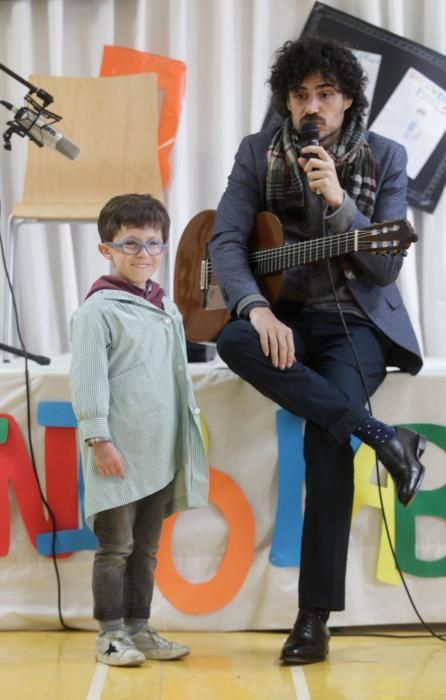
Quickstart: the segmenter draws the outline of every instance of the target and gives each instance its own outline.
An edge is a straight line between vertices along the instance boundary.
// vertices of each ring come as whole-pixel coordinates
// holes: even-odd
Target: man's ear
[[[352,98],[348,98],[344,97],[344,112],[351,107],[353,100]]]
[[[111,260],[111,253],[110,249],[107,245],[103,243],[99,243],[98,245],[98,249],[102,256],[106,258],[107,260]]]

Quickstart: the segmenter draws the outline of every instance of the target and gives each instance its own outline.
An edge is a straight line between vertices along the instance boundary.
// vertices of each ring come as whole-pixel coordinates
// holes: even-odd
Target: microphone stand
[[[19,356],[32,360],[41,365],[48,365],[51,361],[49,357],[37,355],[18,348],[13,347],[2,343],[0,343],[0,350]]]
[[[27,87],[28,91],[24,98],[25,103],[29,106],[36,112],[35,119],[41,116],[49,120],[49,124],[57,122],[61,120],[60,116],[46,109],[54,100],[53,96],[43,89],[39,88],[23,78],[0,62],[0,69]],[[34,122],[30,121],[29,126],[25,127],[20,120],[24,113],[27,114],[27,108],[23,107],[16,111],[15,118],[7,122],[8,129],[3,133],[4,148],[9,151],[11,150],[11,139],[14,133],[24,138],[26,136],[40,147],[43,147],[43,143],[32,134],[31,130]],[[11,110],[13,106],[10,103],[0,100],[0,104],[4,105],[7,109]],[[35,98],[41,100],[42,104],[37,103]]]
[[[51,104],[54,100],[53,96],[41,88],[39,88],[23,78],[0,62],[0,70],[1,70],[28,88],[28,95],[24,98],[35,104],[31,97],[33,94],[42,101],[43,105],[37,105],[40,110],[45,112],[47,106]],[[32,360],[39,364],[44,365],[50,364],[50,358],[33,354],[21,349],[10,346],[0,343],[0,350]],[[11,137],[12,133],[19,133],[22,137],[25,133],[21,133],[14,123],[8,122],[10,127],[4,135],[5,148],[10,151],[10,145],[9,141]],[[4,358],[4,362],[9,361]]]
[[[54,98],[49,93],[42,89],[35,86],[5,66],[4,64],[0,63],[0,70],[6,73],[27,87],[30,95],[35,93],[38,98],[42,100],[44,108],[46,107],[54,101]]]

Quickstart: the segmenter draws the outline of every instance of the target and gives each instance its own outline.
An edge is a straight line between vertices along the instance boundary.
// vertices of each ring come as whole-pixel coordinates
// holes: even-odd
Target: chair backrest
[[[44,89],[55,98],[50,109],[64,118],[54,126],[80,148],[80,155],[73,161],[48,147],[40,148],[33,143],[29,143],[23,198],[22,202],[13,205],[12,213],[16,217],[61,220],[66,219],[95,220],[105,202],[112,196],[129,192],[149,193],[162,200],[162,191],[157,153],[158,107],[157,79],[152,73],[114,77],[88,78],[30,75],[30,82]]]

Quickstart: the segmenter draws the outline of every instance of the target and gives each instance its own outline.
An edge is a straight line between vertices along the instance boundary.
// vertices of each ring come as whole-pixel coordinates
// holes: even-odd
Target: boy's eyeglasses
[[[143,249],[151,256],[158,256],[168,248],[168,244],[155,239],[144,242],[137,239],[128,239],[121,242],[106,242],[109,247],[121,250],[125,255],[138,255]]]

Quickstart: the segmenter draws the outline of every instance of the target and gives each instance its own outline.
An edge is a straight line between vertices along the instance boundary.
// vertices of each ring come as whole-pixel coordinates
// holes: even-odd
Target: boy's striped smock
[[[200,412],[196,404],[188,368],[185,340],[181,316],[175,304],[167,298],[163,298],[164,309],[160,309],[144,299],[125,291],[100,290],[87,299],[75,313],[72,320],[72,360],[70,380],[71,399],[78,422],[78,430],[85,485],[85,513],[88,525],[92,528],[95,513],[140,499],[161,489],[174,479],[173,500],[169,503],[166,515],[191,507],[207,505],[208,487],[208,470],[200,423]],[[92,437],[110,437],[122,456],[126,467],[126,478],[100,476],[96,469],[93,452],[85,441]]]

